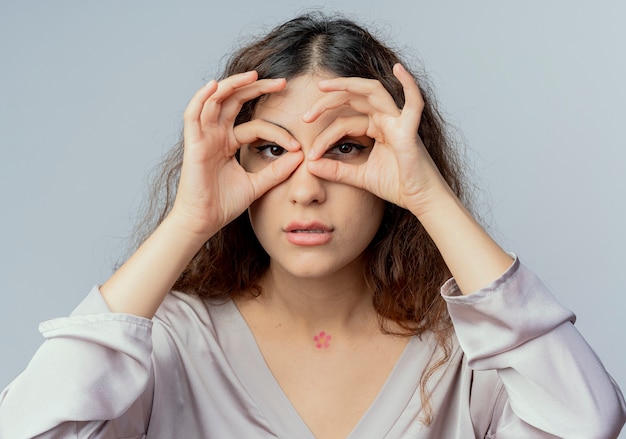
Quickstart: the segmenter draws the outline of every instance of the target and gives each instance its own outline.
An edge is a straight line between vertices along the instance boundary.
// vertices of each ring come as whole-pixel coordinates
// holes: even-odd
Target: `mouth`
[[[316,233],[320,234],[333,232],[333,228],[322,223],[317,222],[307,223],[292,222],[286,227],[283,230],[288,233]]]
[[[293,222],[283,229],[285,233],[288,242],[295,245],[302,246],[314,246],[323,245],[327,243],[331,240],[334,229],[333,228],[322,223],[316,222],[303,223],[301,222]]]
[[[316,229],[293,229],[295,230],[290,230],[289,233],[324,233],[328,232],[326,230]]]

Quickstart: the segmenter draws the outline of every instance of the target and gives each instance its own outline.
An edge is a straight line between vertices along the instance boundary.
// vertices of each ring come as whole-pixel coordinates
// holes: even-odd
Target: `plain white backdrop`
[[[244,35],[256,34],[310,7],[341,12],[377,29],[386,40],[404,51],[410,60],[422,62],[433,83],[444,113],[461,134],[479,191],[478,209],[503,247],[516,253],[547,282],[559,300],[578,314],[578,327],[622,388],[626,388],[625,247],[626,143],[624,139],[626,56],[624,51],[626,3],[616,1],[530,1],[520,2],[476,1],[354,0],[323,3],[283,0],[221,2],[197,0],[159,1],[152,0],[102,1],[90,0],[2,1],[0,12],[0,305],[0,389],[21,372],[42,340],[36,329],[39,321],[68,314],[94,284],[103,282],[123,252],[147,183],[147,174],[178,137],[183,109],[195,90],[218,73],[223,58]]]

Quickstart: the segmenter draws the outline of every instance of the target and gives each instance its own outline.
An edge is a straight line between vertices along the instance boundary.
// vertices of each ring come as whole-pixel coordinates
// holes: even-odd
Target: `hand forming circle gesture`
[[[338,118],[319,135],[309,152],[307,164],[309,171],[321,178],[344,183],[365,189],[386,200],[412,211],[418,215],[426,209],[431,200],[448,187],[428,153],[417,133],[424,104],[420,91],[413,77],[398,63],[394,68],[394,74],[402,84],[405,96],[405,104],[402,110],[398,109],[393,99],[378,80],[359,78],[335,78],[319,82],[319,89],[327,93],[315,103],[303,118],[307,122],[312,122],[327,110],[348,105],[364,115]],[[367,161],[360,164],[354,164],[323,158],[326,148],[340,137],[365,135],[373,139],[375,143]]]
[[[252,202],[274,186],[285,180],[302,161],[303,157],[299,144],[288,132],[272,124],[259,120],[254,120],[234,127],[234,121],[244,103],[265,94],[283,90],[287,82],[283,79],[269,79],[257,80],[257,72],[247,72],[229,77],[219,82],[211,81],[197,92],[188,105],[184,115],[184,155],[179,184],[172,214],[184,219],[186,225],[189,229],[203,236],[209,236],[241,214]],[[256,173],[247,173],[234,157],[241,144],[252,142],[260,138],[270,140],[294,154],[287,154]]]

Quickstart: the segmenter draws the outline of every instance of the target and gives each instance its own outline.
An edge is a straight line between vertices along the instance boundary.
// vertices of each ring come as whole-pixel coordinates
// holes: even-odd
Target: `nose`
[[[307,205],[313,203],[323,203],[326,198],[325,181],[307,171],[306,158],[292,174],[287,181],[288,187],[288,194],[290,202],[294,204],[298,204]]]

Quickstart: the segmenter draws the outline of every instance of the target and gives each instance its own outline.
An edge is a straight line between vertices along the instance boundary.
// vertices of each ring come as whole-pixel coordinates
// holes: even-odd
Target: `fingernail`
[[[300,146],[299,142],[296,140],[292,138],[290,141],[290,145],[294,147],[295,148],[299,148]]]

